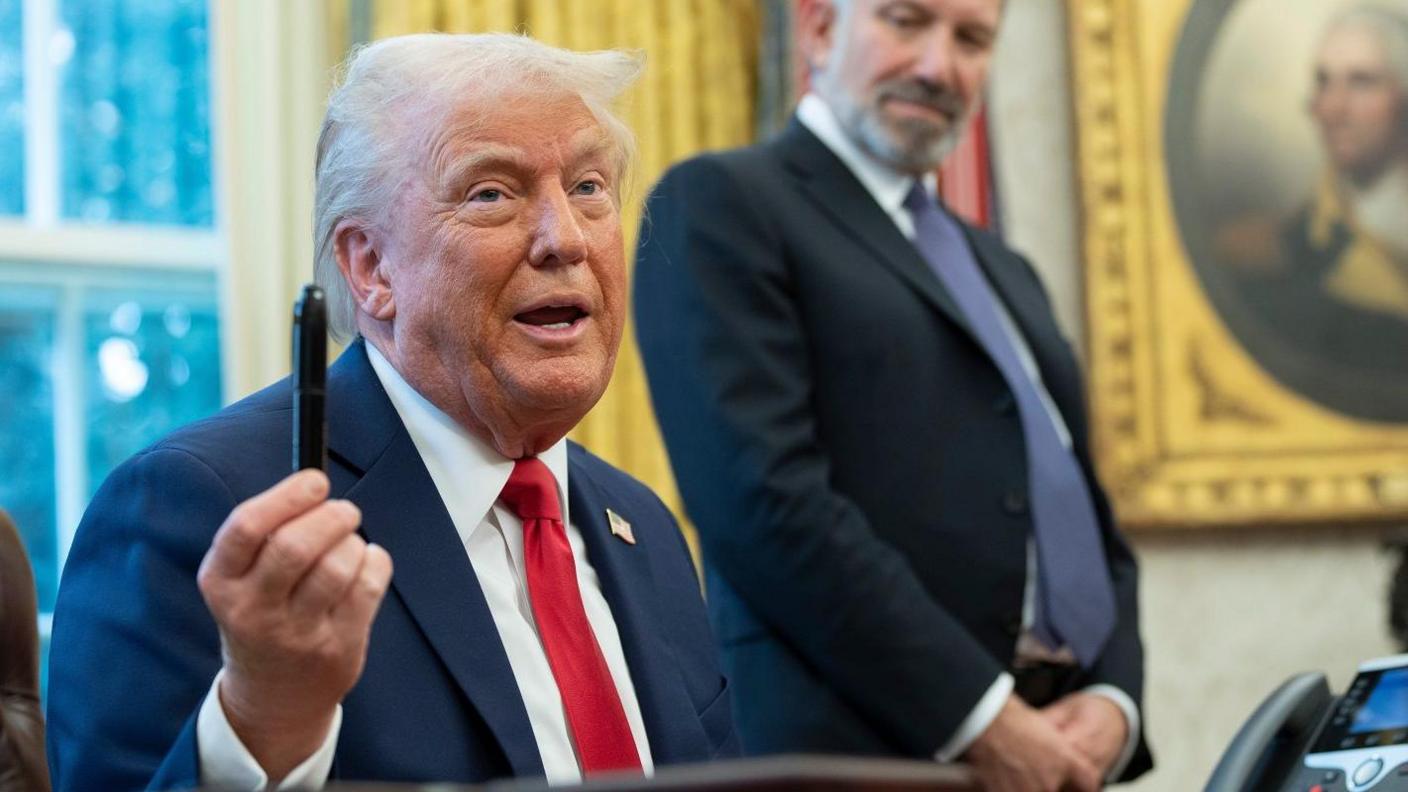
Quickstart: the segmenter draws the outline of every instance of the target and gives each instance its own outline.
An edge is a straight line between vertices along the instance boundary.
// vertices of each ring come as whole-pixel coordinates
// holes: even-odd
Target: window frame
[[[109,272],[116,279],[134,271],[213,274],[221,338],[220,365],[224,404],[288,374],[290,305],[301,284],[311,278],[314,149],[336,62],[345,51],[346,25],[325,3],[276,0],[206,0],[213,223],[205,228],[124,223],[93,224],[62,219],[58,117],[61,84],[46,47],[57,28],[60,0],[22,0],[25,95],[26,195],[24,216],[0,217],[0,282],[18,282],[17,270],[52,270],[40,281],[50,287],[62,268]],[[76,359],[54,361],[55,428],[73,439],[56,438],[55,522],[61,567],[87,502],[85,452],[60,458],[59,442],[83,444],[82,391],[72,385],[67,406],[57,392],[60,377],[81,378],[81,297],[69,299],[77,316]],[[50,615],[41,613],[42,635],[49,634]],[[58,426],[60,409],[70,416],[65,427]],[[63,348],[56,327],[55,350]]]

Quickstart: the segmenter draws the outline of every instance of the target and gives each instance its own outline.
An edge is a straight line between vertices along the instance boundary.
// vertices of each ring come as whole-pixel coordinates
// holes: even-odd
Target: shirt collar
[[[412,387],[373,344],[367,343],[365,347],[372,366],[422,458],[458,529],[466,534],[484,520],[499,497],[514,467],[514,462],[480,439],[471,434]],[[563,438],[537,456],[552,472],[557,485],[564,523],[569,521],[567,489],[568,475],[567,440]],[[460,516],[474,521],[468,525],[460,525]]]
[[[845,132],[831,107],[815,93],[807,93],[800,101],[796,113],[798,120],[844,163],[883,210],[892,215],[903,210],[904,200],[915,182],[915,176],[897,170],[861,149]],[[936,185],[936,176],[930,172],[921,178],[931,196]]]

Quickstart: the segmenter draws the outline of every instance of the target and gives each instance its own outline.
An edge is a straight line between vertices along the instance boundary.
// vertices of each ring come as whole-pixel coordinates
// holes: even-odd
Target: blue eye
[[[485,189],[470,196],[468,200],[474,202],[483,202],[487,203],[497,201],[504,196],[501,191],[494,189]]]
[[[586,195],[595,195],[601,190],[601,186],[597,182],[587,181],[577,185],[576,189],[579,194]]]

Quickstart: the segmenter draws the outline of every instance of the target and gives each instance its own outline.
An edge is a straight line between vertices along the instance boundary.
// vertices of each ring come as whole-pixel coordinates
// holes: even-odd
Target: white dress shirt
[[[370,362],[422,458],[462,542],[486,600],[523,700],[548,781],[553,784],[577,783],[582,778],[558,688],[537,631],[527,591],[521,519],[497,500],[515,464],[470,434],[411,387],[370,342],[366,347]],[[556,479],[564,524],[573,553],[585,611],[618,691],[646,776],[653,774],[652,756],[640,709],[615,622],[577,527],[571,523],[569,514],[567,445],[564,439],[539,455]],[[262,790],[268,786],[268,778],[230,728],[218,700],[218,676],[198,714],[197,732],[202,784],[232,789]],[[342,716],[340,705],[331,729],[321,748],[281,781],[277,789],[314,788],[324,785],[331,767]]]
[[[808,93],[800,102],[796,113],[799,121],[841,160],[906,238],[914,241],[916,234],[913,218],[903,203],[915,180],[913,175],[897,171],[866,153],[847,136],[830,107],[816,95]],[[1005,671],[999,676],[950,738],[935,754],[940,761],[952,761],[962,754],[990,725],[1013,690],[1015,679]],[[1005,305],[998,299],[995,306],[1000,323],[1013,346],[1024,371],[1034,384],[1044,407],[1064,445],[1069,449],[1072,443],[1069,429],[1045,386],[1031,349]],[[1027,552],[1027,576],[1024,591],[1021,634],[1017,644],[1019,658],[1075,660],[1065,646],[1052,651],[1043,647],[1030,631],[1034,620],[1037,567],[1035,548],[1029,538]],[[1125,747],[1106,777],[1113,780],[1123,771],[1138,744],[1140,721],[1138,709],[1128,695],[1113,685],[1089,686],[1085,691],[1108,697],[1123,713],[1129,728]],[[922,180],[931,194],[935,192],[936,176],[929,172]]]

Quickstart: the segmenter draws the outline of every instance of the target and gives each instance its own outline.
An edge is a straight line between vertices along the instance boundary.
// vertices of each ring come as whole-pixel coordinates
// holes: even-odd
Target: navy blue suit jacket
[[[797,120],[778,138],[747,148],[703,155],[673,167],[651,193],[641,230],[633,289],[637,333],[655,407],[678,483],[703,547],[710,604],[734,696],[738,727],[746,753],[814,752],[928,757],[948,741],[1003,669],[1011,668],[1021,627],[1031,513],[1028,504],[1026,441],[1012,391],[933,270],[845,164]],[[1072,684],[1111,684],[1141,702],[1144,660],[1138,622],[1136,562],[1106,502],[1091,462],[1080,370],[1055,321],[1041,282],[1027,262],[991,235],[965,228],[974,255],[1030,347],[1044,383],[1070,430],[1096,506],[1119,620],[1097,663]],[[1130,778],[1150,767],[1152,758],[1142,741],[1125,774]]]
[[[49,755],[56,790],[194,787],[200,779],[194,717],[221,663],[218,630],[196,587],[196,570],[219,525],[235,505],[279,481],[290,469],[291,392],[285,380],[176,433],[127,461],[106,480],[86,513],[66,564],[55,614],[49,681]],[[333,496],[352,500],[363,511],[362,535],[388,549],[396,567],[392,585],[373,624],[365,671],[343,703],[344,716],[332,774],[333,779],[482,781],[493,777],[542,775],[542,765],[518,688],[467,554],[417,451],[358,342],[328,372],[329,473]],[[673,517],[648,488],[573,443],[569,450],[569,505],[618,627],[656,765],[700,761],[737,753],[725,680],[720,673],[692,562]],[[632,522],[636,546],[612,537],[604,514],[607,507]]]

